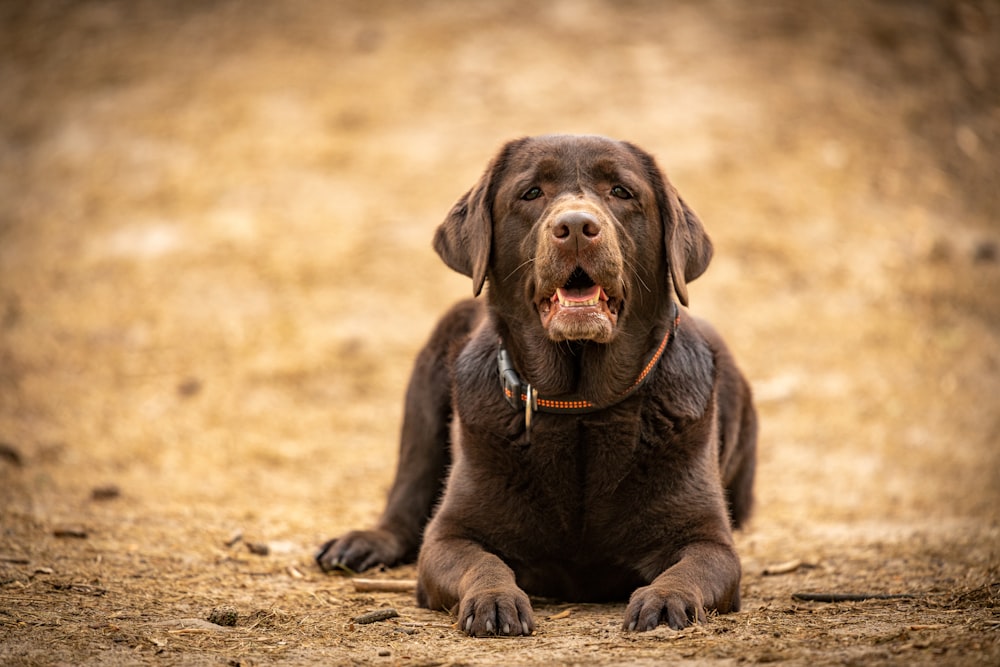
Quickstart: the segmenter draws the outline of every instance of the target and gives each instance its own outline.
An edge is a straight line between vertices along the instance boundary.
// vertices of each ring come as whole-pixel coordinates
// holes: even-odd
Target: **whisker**
[[[646,291],[651,293],[653,291],[645,283],[642,279],[634,265],[630,262],[628,258],[624,258],[624,262],[629,269],[633,273],[640,284]]]
[[[534,262],[536,258],[530,258],[513,269],[503,280],[505,282],[509,279],[516,273],[524,267]]]

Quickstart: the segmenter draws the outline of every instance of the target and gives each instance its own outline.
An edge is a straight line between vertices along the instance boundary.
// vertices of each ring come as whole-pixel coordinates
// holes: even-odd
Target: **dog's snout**
[[[602,226],[599,220],[590,212],[579,210],[565,212],[557,216],[551,225],[551,232],[555,241],[561,244],[570,244],[580,249],[592,242],[600,235]]]

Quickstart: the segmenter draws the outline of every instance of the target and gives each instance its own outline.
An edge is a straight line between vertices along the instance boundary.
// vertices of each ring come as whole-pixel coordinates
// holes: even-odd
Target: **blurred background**
[[[76,520],[93,489],[110,485],[129,501],[116,514],[129,528],[112,540],[170,543],[242,525],[308,550],[330,535],[375,521],[393,472],[403,392],[412,359],[440,312],[472,288],[439,261],[430,248],[433,230],[505,140],[536,133],[597,133],[632,141],[652,152],[711,233],[717,259],[691,289],[691,308],[723,331],[755,388],[761,417],[758,536],[816,525],[951,526],[970,541],[996,540],[1000,487],[1000,4],[989,0],[863,1],[765,1],[337,2],[43,0],[0,4],[0,504],[8,548],[27,548],[47,525]]]

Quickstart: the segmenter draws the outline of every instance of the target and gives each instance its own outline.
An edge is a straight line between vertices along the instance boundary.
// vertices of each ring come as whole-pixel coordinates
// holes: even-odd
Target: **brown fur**
[[[476,296],[488,284],[486,299],[461,302],[445,315],[417,360],[407,394],[399,466],[384,514],[374,530],[355,531],[326,543],[317,558],[324,570],[344,566],[359,571],[380,563],[390,565],[419,556],[418,602],[426,607],[456,610],[460,628],[473,636],[530,634],[535,626],[528,594],[574,601],[628,600],[623,627],[645,631],[663,623],[677,629],[704,618],[707,609],[726,613],[739,608],[740,565],[730,531],[749,516],[755,464],[756,418],[748,386],[718,334],[684,311],[662,357],[639,390],[621,399],[670,327],[675,311],[673,296],[687,306],[687,285],[707,268],[713,248],[701,224],[647,154],[633,145],[597,137],[549,136],[510,141],[493,160],[478,183],[459,200],[437,232],[434,246],[448,266],[472,278]],[[504,400],[496,362],[498,342],[502,340],[519,374],[545,397],[581,396],[602,408],[585,414],[536,413],[528,430],[524,413]],[[598,305],[571,302],[595,293],[602,291]],[[553,296],[558,287],[571,292],[569,303]]]

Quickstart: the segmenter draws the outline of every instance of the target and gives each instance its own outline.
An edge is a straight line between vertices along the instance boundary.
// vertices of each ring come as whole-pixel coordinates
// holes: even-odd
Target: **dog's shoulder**
[[[702,327],[704,322],[684,313],[666,352],[660,362],[658,371],[653,379],[652,385],[661,405],[675,418],[696,420],[702,417],[710,407],[713,394],[716,372],[715,356],[710,335],[706,335]]]
[[[453,403],[466,424],[485,423],[500,419],[510,408],[504,397],[498,371],[497,360],[500,339],[495,327],[485,312],[480,312],[472,327],[464,337],[453,340],[449,352],[449,366]]]
[[[456,303],[443,315],[438,320],[431,335],[429,343],[437,352],[451,356],[456,348],[464,344],[483,318],[485,309],[482,303],[475,299],[465,299]]]

